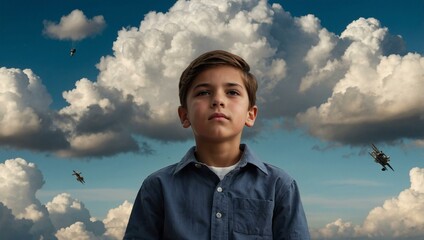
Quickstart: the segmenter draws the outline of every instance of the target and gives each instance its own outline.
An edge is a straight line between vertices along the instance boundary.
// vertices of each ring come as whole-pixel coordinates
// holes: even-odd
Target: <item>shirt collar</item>
[[[246,144],[242,144],[241,143],[240,148],[243,152],[243,153],[241,157],[239,167],[244,167],[248,164],[251,164],[255,166],[260,169],[260,170],[266,174],[268,174],[268,172],[263,162],[261,161],[257,158]],[[174,175],[176,174],[184,168],[191,163],[198,163],[198,162],[195,156],[195,148],[193,145],[188,151],[185,155],[177,165],[174,171]]]

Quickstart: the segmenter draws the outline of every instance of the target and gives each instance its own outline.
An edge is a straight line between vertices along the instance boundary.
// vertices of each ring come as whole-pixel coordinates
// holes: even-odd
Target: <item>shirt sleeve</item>
[[[285,187],[281,187],[276,193],[273,223],[273,240],[309,240],[310,236],[307,222],[302,203],[301,202],[299,190],[297,185],[295,181],[293,180],[290,185]]]
[[[123,240],[133,240],[137,239],[150,240],[162,239],[163,225],[163,200],[160,183],[158,179],[147,178],[143,183],[136,197]]]

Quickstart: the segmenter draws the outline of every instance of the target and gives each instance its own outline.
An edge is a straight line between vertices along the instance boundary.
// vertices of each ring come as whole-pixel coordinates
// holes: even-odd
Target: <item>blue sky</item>
[[[402,217],[408,220],[415,208],[405,210],[400,206],[416,203],[418,210],[424,206],[423,202],[409,196],[424,196],[419,187],[424,178],[423,156],[424,138],[423,123],[424,57],[424,2],[420,1],[337,1],[330,0],[310,1],[218,1],[214,4],[203,1],[96,1],[44,1],[36,3],[2,0],[0,14],[0,110],[0,179],[8,179],[1,190],[8,193],[0,201],[19,217],[30,202],[42,209],[47,204],[50,216],[54,216],[53,198],[72,209],[71,203],[83,203],[90,216],[95,217],[108,229],[109,210],[127,212],[144,178],[155,170],[178,161],[193,143],[189,132],[181,129],[176,118],[178,76],[189,61],[204,51],[220,48],[238,53],[248,61],[259,80],[259,120],[253,129],[248,129],[244,139],[261,159],[284,169],[298,181],[311,230],[315,239],[337,239],[369,236],[399,239],[424,236],[423,223],[412,221],[412,225],[392,224],[400,228],[387,230],[383,227]],[[394,172],[382,172],[368,154],[371,141],[391,156]],[[72,14],[84,22],[86,28],[55,32],[47,26],[60,26],[60,20]],[[73,214],[85,224],[84,235],[91,231],[98,235],[87,218],[87,212],[70,211],[61,215],[64,219]],[[24,189],[20,204],[10,205],[20,181],[39,182]],[[87,184],[77,183],[71,174],[73,169],[82,171]],[[67,233],[64,229],[56,238],[65,239]],[[78,50],[72,58],[68,53],[72,47]],[[80,30],[80,40],[72,40]],[[41,175],[44,180],[30,180]],[[112,239],[121,233],[107,235]],[[404,231],[414,226],[417,231]],[[51,220],[57,231],[61,229]]]

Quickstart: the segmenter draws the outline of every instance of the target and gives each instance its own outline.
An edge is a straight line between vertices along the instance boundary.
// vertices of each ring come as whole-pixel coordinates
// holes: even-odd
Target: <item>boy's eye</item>
[[[197,96],[203,96],[208,95],[211,93],[209,91],[203,90],[198,92],[194,95]]]
[[[232,90],[228,91],[229,96],[230,95],[235,95],[233,96],[238,95],[239,95],[241,94],[237,91],[235,90]]]

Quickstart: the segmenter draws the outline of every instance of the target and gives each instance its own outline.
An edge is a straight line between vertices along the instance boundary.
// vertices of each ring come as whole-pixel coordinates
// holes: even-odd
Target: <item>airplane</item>
[[[374,158],[375,162],[380,164],[384,167],[380,170],[385,171],[387,170],[386,166],[388,166],[391,170],[395,171],[394,170],[389,163],[390,159],[391,158],[377,148],[373,143],[372,145],[373,151],[368,153]]]
[[[81,176],[81,172],[76,172],[74,169],[72,175],[75,175],[77,180],[78,181],[82,183],[83,185],[85,182],[83,176]]]
[[[76,53],[76,49],[74,48],[73,47],[70,51],[70,56],[72,56]]]

